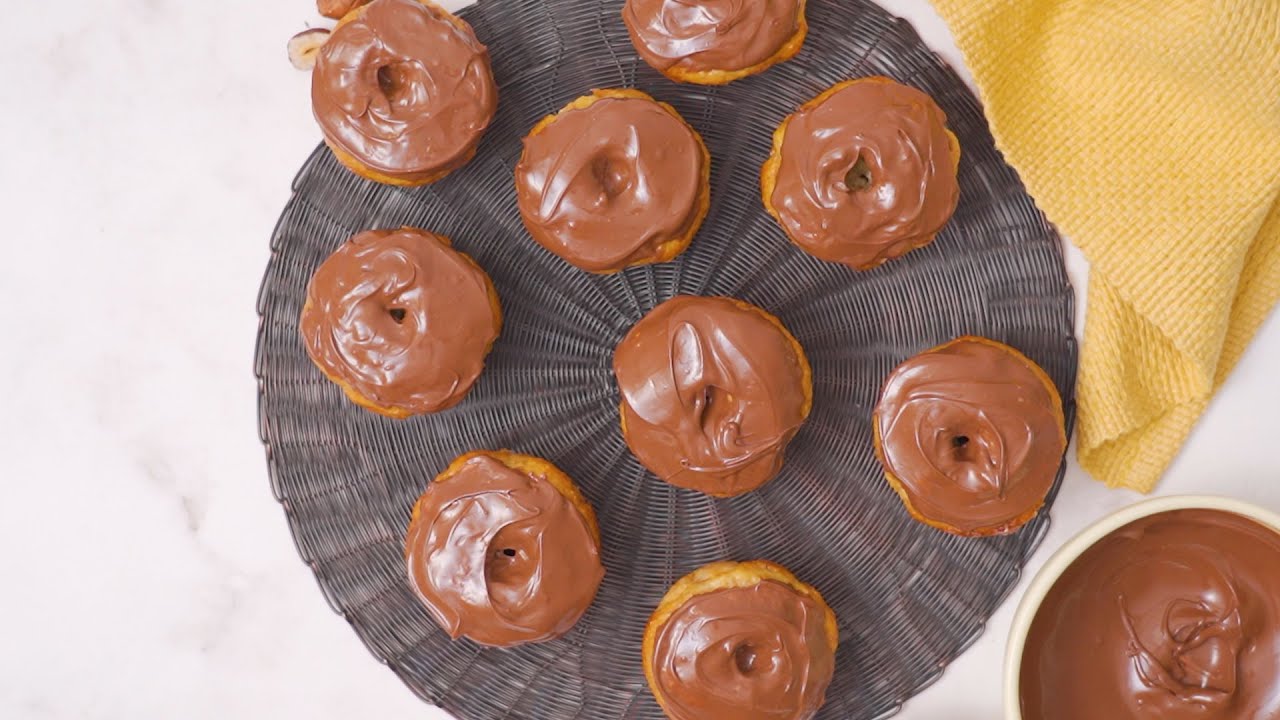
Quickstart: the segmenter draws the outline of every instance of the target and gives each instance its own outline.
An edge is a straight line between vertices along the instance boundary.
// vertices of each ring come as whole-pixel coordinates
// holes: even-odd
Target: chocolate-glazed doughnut
[[[874,443],[888,480],[915,518],[954,534],[980,536],[1010,532],[1031,519],[1041,507],[1056,478],[1067,443],[1061,399],[1051,379],[1036,364],[1012,348],[985,338],[964,337],[917,355],[898,366],[886,380],[873,415]]]
[[[321,50],[313,73],[312,100],[314,113],[330,148],[338,159],[358,174],[379,182],[400,185],[419,185],[435,181],[469,161],[496,111],[497,93],[486,48],[477,39],[467,23],[426,0],[376,0],[345,15]]]
[[[838,631],[835,617],[818,592],[780,566],[762,560],[743,563],[721,562],[705,566],[678,581],[663,598],[646,628],[642,650],[648,684],[670,720],[704,720],[726,718],[737,720],[809,720],[820,709],[833,674]]]
[[[762,171],[762,192],[765,205],[795,244],[818,258],[864,271],[929,243],[950,218],[958,203],[959,189],[956,176],[961,151],[956,137],[945,127],[946,115],[926,93],[885,78],[865,78],[836,85],[787,118],[775,133],[773,151]]]
[[[1164,512],[1140,519],[1107,535],[1079,556],[1058,579],[1043,600],[1031,624],[1021,660],[1019,690],[1023,720],[1273,720],[1280,717],[1280,533],[1245,517],[1220,510],[1193,509]]]
[[[505,647],[557,638],[568,632],[592,603],[604,574],[599,555],[599,532],[593,509],[567,475],[543,459],[504,451],[469,453],[459,458],[429,486],[415,505],[404,552],[412,585],[434,619],[454,638],[465,636],[482,645]]]
[[[301,335],[309,355],[325,376],[340,386],[354,402],[378,413],[397,418],[442,410],[455,405],[467,394],[483,369],[485,358],[501,328],[501,312],[497,294],[486,273],[466,255],[452,249],[448,238],[414,228],[360,232],[322,263],[310,281],[300,321]]]
[[[674,108],[635,90],[597,90],[538,123],[524,140],[524,150],[515,172],[519,211],[529,233],[541,246],[582,270],[609,274],[633,265],[668,261],[687,248],[710,207],[710,156],[699,134],[684,122]]]
[[[627,0],[622,15],[634,46],[643,60],[670,78],[678,81],[712,85],[722,84],[763,71],[796,55],[806,38],[805,0],[701,0],[695,3],[684,0]]]
[[[812,398],[811,371],[800,345],[775,317],[754,306],[729,298],[679,296],[657,306],[631,329],[614,352],[614,369],[622,399],[620,410],[623,434],[635,457],[658,477],[674,485],[721,497],[734,496],[756,489],[773,478],[782,466],[785,449],[809,414]]]

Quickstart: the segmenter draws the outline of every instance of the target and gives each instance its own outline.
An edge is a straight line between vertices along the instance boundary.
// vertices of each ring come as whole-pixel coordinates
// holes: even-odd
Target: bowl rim
[[[1086,550],[1110,533],[1138,519],[1174,510],[1189,509],[1204,509],[1225,511],[1251,519],[1280,533],[1280,514],[1252,503],[1224,496],[1208,495],[1178,495],[1145,500],[1120,508],[1091,524],[1067,541],[1051,556],[1037,573],[1021,598],[1013,620],[1006,648],[1004,663],[1004,720],[1023,720],[1020,704],[1020,679],[1021,661],[1030,627],[1046,595],[1066,569]]]

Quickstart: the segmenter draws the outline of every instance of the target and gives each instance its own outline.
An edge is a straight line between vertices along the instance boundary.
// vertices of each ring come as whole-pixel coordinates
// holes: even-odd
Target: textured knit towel
[[[1078,390],[1080,462],[1085,469],[1109,485],[1151,491],[1280,295],[1280,0],[934,0],[971,68],[998,144],[1048,218],[1081,248],[1092,264]]]

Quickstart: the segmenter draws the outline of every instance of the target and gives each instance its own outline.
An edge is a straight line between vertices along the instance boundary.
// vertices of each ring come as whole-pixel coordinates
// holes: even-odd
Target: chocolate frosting
[[[801,8],[800,0],[627,0],[623,12],[623,18],[638,53],[647,63],[661,71],[675,66],[693,72],[742,70],[762,63],[774,56],[798,32]]]
[[[811,397],[807,363],[792,339],[760,310],[732,299],[680,296],[659,305],[631,329],[615,351],[614,368],[622,397],[621,410],[627,443],[639,461],[668,483],[718,496],[732,496],[753,490],[775,477],[782,465],[785,448],[807,416]]]
[[[415,414],[438,411],[456,404],[470,389],[481,372],[487,352],[498,335],[501,320],[487,275],[465,256],[451,249],[445,239],[422,230],[404,228],[361,232],[338,249],[317,270],[310,283],[299,325],[307,351],[323,372],[375,406]]]
[[[465,163],[496,112],[497,94],[486,48],[476,39],[467,23],[435,7],[412,0],[376,0],[360,10],[356,18],[339,25],[320,51],[313,74],[312,95],[314,113],[329,143],[371,169],[410,180],[431,178]]]
[[[583,270],[607,273],[656,256],[660,245],[687,236],[700,218],[700,202],[704,193],[704,150],[694,132],[677,116],[653,100],[637,97],[600,97],[585,108],[565,109],[551,122],[524,139],[524,151],[515,171],[520,213],[531,236],[546,249]]]
[[[1080,556],[1059,579],[1041,604],[1028,635],[1020,672],[1021,707],[1024,720],[1273,720],[1280,717],[1280,534],[1240,515],[1214,510],[1194,509],[1168,512],[1140,519],[1106,536]]]
[[[662,704],[671,720],[808,720],[820,709],[834,670],[834,655],[825,631],[826,611],[817,602],[776,581],[763,581],[753,586],[713,591],[693,597],[672,614],[658,633],[651,669]]]
[[[916,356],[899,365],[887,379],[874,414],[877,448],[888,472],[897,479],[914,509],[926,518],[963,532],[987,530],[1000,531],[1026,518],[1041,506],[1056,477],[1066,445],[1063,415],[1057,392],[1027,359],[1012,349],[985,339],[963,338]]]
[[[846,85],[815,105],[807,105],[790,117],[781,146],[781,160],[770,202],[791,239],[814,256],[860,269],[873,267],[929,242],[954,213],[959,195],[954,154],[944,112],[922,91],[878,77]]]
[[[467,460],[454,476],[432,483],[418,503],[408,533],[405,554],[412,583],[434,619],[455,639],[464,635],[483,645],[506,647],[556,638],[568,632],[592,603],[604,574],[596,539],[578,509],[547,480],[512,468],[483,454]]]

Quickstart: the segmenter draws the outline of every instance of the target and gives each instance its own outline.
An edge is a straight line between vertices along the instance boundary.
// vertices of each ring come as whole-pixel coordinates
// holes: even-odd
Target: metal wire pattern
[[[644,623],[667,587],[683,574],[714,560],[765,558],[781,563],[821,590],[841,621],[836,675],[819,718],[884,718],[931,681],[978,636],[1047,529],[1047,511],[1014,536],[980,540],[954,538],[912,521],[882,478],[871,447],[869,417],[883,377],[902,359],[960,334],[981,334],[1013,344],[1046,368],[1063,394],[1071,421],[1076,360],[1073,299],[1056,236],[994,146],[979,105],[954,72],[924,46],[911,27],[867,0],[809,0],[811,34],[801,55],[767,73],[719,88],[676,85],[637,60],[620,19],[621,0],[485,0],[462,13],[490,48],[501,95],[499,112],[473,163],[433,186],[407,190],[364,181],[345,171],[321,145],[302,169],[272,239],[273,253],[259,298],[260,327],[255,367],[260,389],[260,430],[275,495],[283,505],[298,547],[333,608],[348,620],[373,654],[420,696],[465,720],[657,720],[662,717],[643,680],[639,650]],[[649,309],[677,293],[734,295],[777,314],[803,344],[814,369],[815,407],[779,478],[755,493],[724,501],[673,488],[653,478],[629,455],[620,435],[611,354],[620,337]],[[512,650],[492,650],[448,638],[420,606],[407,584],[401,545],[412,505],[427,483],[457,455],[476,448],[509,448],[549,458],[575,478],[599,513],[607,573],[594,606],[567,638]],[[962,142],[960,207],[935,244],[865,274],[818,261],[794,248],[760,206],[758,173],[777,123],[797,106],[838,81],[878,73],[915,85],[935,96]],[[466,401],[450,411],[398,423],[353,406],[307,359],[297,328],[306,283],[321,260],[360,229],[415,225],[448,235],[492,274],[507,320],[484,374]],[[674,262],[602,277],[579,272],[539,248],[526,234],[516,212],[513,173],[524,133],[540,118],[594,87],[634,86],[674,105],[703,135],[713,155],[713,208],[689,251]]]

